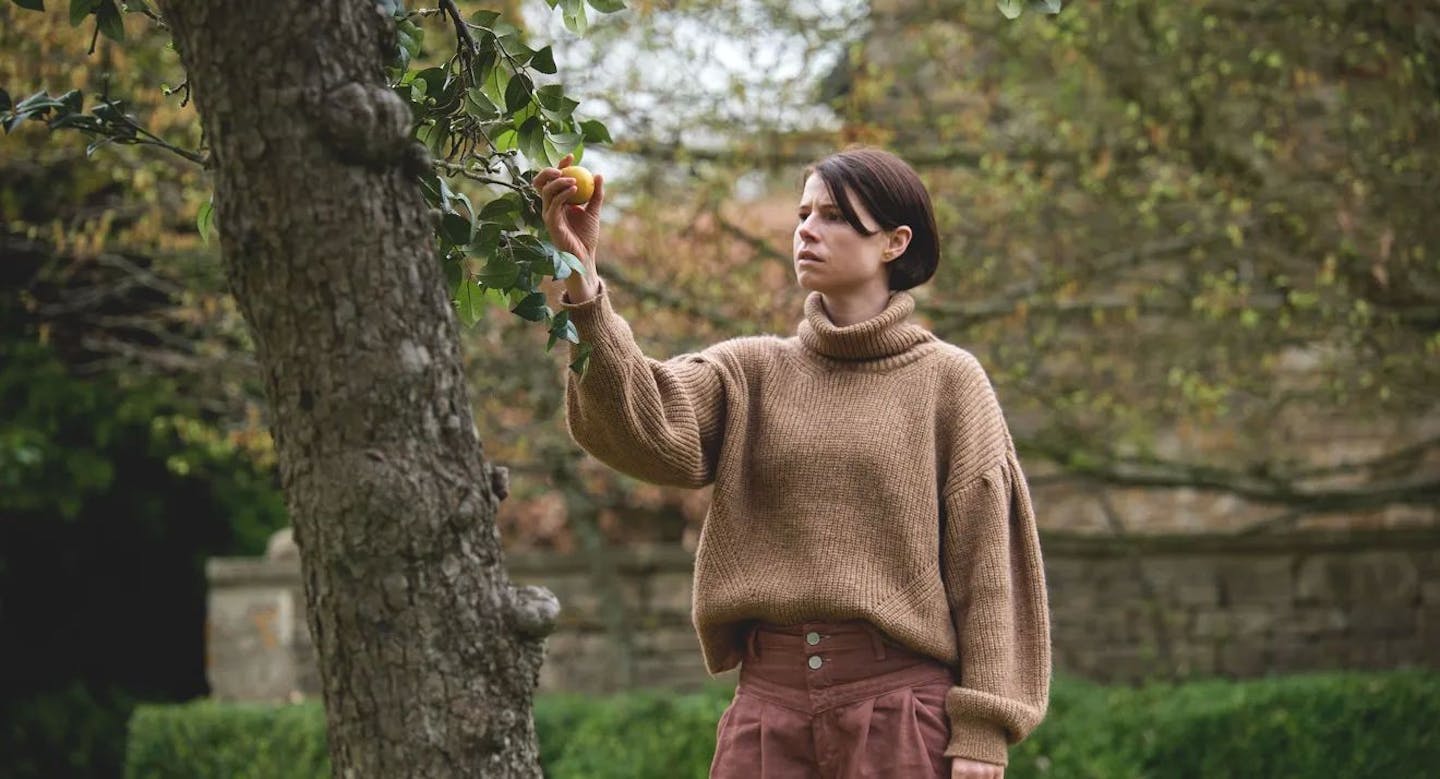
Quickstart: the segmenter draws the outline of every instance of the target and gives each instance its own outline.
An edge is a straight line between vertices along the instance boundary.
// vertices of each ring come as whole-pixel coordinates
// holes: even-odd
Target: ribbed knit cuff
[[[975,718],[956,718],[951,716],[951,739],[943,754],[948,757],[962,757],[1003,766],[1008,764],[1008,744],[1004,729],[995,723]]]
[[[595,295],[581,302],[571,302],[568,296],[568,289],[562,291],[559,300],[559,304],[563,309],[572,310],[572,319],[598,308],[606,292],[606,286],[603,277],[597,280],[597,291]]]
[[[615,313],[608,295],[608,288],[603,278],[597,280],[598,287],[596,294],[590,298],[577,303],[569,301],[568,290],[561,293],[558,302],[560,308],[569,312],[570,318],[582,340],[597,343],[612,340],[612,336],[622,338],[626,336],[612,331],[628,327],[624,320]],[[579,348],[572,344],[572,351]]]

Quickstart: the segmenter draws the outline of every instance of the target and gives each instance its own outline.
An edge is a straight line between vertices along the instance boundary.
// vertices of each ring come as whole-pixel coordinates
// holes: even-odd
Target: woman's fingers
[[[557,177],[546,184],[542,190],[542,197],[551,198],[556,198],[562,193],[575,186],[575,179],[566,177]]]
[[[981,761],[974,761],[963,758],[953,758],[951,775],[952,779],[1003,779],[1004,767]]]
[[[567,207],[567,199],[559,196],[559,192],[552,192],[544,197],[543,217],[545,222],[553,232],[558,228],[564,227],[563,209]]]

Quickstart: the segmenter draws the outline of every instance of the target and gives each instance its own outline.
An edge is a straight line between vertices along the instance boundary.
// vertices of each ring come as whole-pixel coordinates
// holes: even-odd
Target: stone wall
[[[1440,531],[1423,530],[1271,536],[1139,538],[1126,542],[1091,537],[1050,539],[1044,546],[1051,604],[1056,668],[1102,681],[1134,681],[1153,677],[1207,675],[1245,677],[1336,668],[1382,669],[1409,666],[1440,668]]]
[[[1440,667],[1440,530],[1240,537],[1133,537],[1128,539],[1048,535],[1042,539],[1051,604],[1055,669],[1106,682],[1203,675],[1249,676],[1337,668]],[[542,584],[558,594],[563,609],[557,631],[550,639],[540,689],[600,692],[643,686],[694,688],[707,678],[689,618],[692,557],[680,547],[617,552],[601,563],[578,556],[510,554],[510,574],[519,584]],[[211,584],[207,637],[207,666],[213,694],[218,698],[275,700],[317,694],[319,686],[304,616],[297,560],[283,556],[277,559],[213,559],[207,568]]]

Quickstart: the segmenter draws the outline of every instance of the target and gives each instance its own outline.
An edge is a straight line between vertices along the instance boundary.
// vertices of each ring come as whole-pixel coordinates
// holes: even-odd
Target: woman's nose
[[[797,233],[801,238],[807,242],[814,242],[817,238],[816,234],[811,228],[811,219],[807,217],[798,224]]]

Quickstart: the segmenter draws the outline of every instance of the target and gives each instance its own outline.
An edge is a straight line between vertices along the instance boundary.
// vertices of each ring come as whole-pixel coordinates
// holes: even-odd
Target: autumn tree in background
[[[624,165],[627,201],[602,258],[619,305],[650,355],[663,357],[750,332],[792,333],[800,305],[788,254],[798,173],[805,163],[848,142],[881,143],[914,163],[932,189],[946,249],[937,278],[917,291],[919,313],[941,337],[973,350],[987,365],[1035,469],[1050,527],[1105,532],[1273,532],[1306,527],[1389,527],[1439,522],[1440,386],[1440,228],[1427,208],[1440,158],[1440,13],[1424,2],[1335,2],[1281,9],[1233,3],[1074,2],[1056,16],[1029,14],[1008,22],[989,3],[892,1],[806,5],[759,0],[746,4],[683,3],[662,14],[613,17],[565,51],[559,66],[621,138],[606,154]],[[647,487],[594,473],[620,504],[663,503],[698,523],[703,511],[677,491],[653,497]],[[616,521],[608,532],[614,539],[675,538],[675,531]],[[609,56],[604,71],[583,67],[600,50]]]

